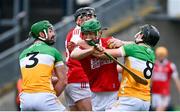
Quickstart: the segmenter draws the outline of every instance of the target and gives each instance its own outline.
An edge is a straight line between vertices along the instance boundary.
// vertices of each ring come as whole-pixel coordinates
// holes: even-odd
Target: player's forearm
[[[175,79],[175,83],[179,93],[180,95],[180,82],[179,78],[177,79]]]
[[[135,42],[133,41],[122,41],[123,45],[129,44],[133,44]]]
[[[57,96],[59,96],[65,88],[67,84],[67,74],[66,76],[67,72],[67,69],[65,65],[63,64],[64,65],[55,66],[55,72],[58,79],[57,83],[55,84],[54,88],[56,92]]]
[[[85,49],[87,49],[91,47],[90,44],[89,46],[85,40],[79,40],[77,43],[77,45]]]
[[[94,47],[90,47],[92,48],[82,50],[80,49],[74,49],[71,53],[70,57],[75,59],[80,60],[90,55],[94,52]]]
[[[113,49],[114,48],[118,48],[122,46],[127,44],[131,44],[135,42],[131,41],[123,41],[115,38],[111,38],[113,39],[108,40],[108,44],[109,48]]]
[[[61,94],[64,90],[67,84],[67,82],[62,80],[59,80],[56,84],[54,88],[56,92],[56,95],[58,96],[62,95]]]
[[[113,56],[114,57],[121,57],[122,55],[120,48],[116,49],[106,49],[105,52]]]

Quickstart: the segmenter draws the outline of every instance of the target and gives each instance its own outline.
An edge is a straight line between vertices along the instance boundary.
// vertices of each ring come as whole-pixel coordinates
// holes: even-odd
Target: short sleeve
[[[132,54],[133,48],[133,44],[126,44],[125,46],[124,44],[122,51],[124,52],[124,56],[131,56]]]
[[[56,49],[54,49],[55,59],[55,66],[65,65],[64,64],[62,54]]]

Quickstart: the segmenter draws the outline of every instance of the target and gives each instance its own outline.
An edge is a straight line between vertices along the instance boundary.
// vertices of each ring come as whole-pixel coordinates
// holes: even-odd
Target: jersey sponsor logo
[[[91,69],[95,69],[101,67],[103,65],[113,63],[113,60],[108,60],[110,59],[105,60],[99,59],[93,58],[95,59],[91,59],[90,64],[91,62]]]

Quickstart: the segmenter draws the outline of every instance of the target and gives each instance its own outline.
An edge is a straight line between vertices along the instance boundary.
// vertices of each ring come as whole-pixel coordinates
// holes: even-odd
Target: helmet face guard
[[[53,25],[48,21],[46,20],[42,20],[44,21],[40,21],[32,25],[31,29],[30,34],[33,38],[41,40],[50,45],[54,44],[55,40],[54,42],[54,39],[52,40],[48,38],[48,29],[52,28],[53,30]],[[45,36],[45,38],[39,36],[40,31],[41,32],[44,32]]]
[[[154,25],[149,25],[147,24],[145,25],[140,27],[141,33],[142,35],[143,33],[143,35],[142,39],[144,43],[153,47],[156,45],[160,38],[160,34],[156,27],[152,26]]]
[[[84,7],[79,9],[75,12],[74,16],[75,20],[75,22],[80,15],[81,19],[82,17],[87,16],[92,16],[96,17],[95,10],[94,8],[90,7]]]

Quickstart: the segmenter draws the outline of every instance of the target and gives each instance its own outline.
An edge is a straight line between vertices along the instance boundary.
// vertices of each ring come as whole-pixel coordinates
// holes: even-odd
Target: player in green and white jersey
[[[143,85],[139,83],[136,82],[126,70],[123,70],[122,73],[121,87],[120,87],[118,95],[118,101],[113,105],[112,110],[121,111],[147,111],[149,110],[151,97],[150,90],[150,82],[152,74],[153,66],[154,66],[155,58],[154,48],[158,41],[159,41],[160,35],[158,29],[151,25],[145,25],[141,27],[140,26],[140,30],[135,36],[135,41],[134,43],[130,42],[129,41],[128,44],[123,45],[123,43],[127,43],[127,42],[123,42],[120,40],[113,40],[109,42],[109,43],[112,48],[118,47],[120,48],[114,49],[107,49],[104,51],[116,57],[124,57],[125,66],[139,76],[146,79],[149,83],[147,85]]]
[[[22,88],[22,92],[20,95],[20,107],[22,111],[56,111],[61,110],[59,111],[65,110],[65,107],[58,101],[57,96],[59,96],[64,89],[67,82],[66,72],[66,68],[63,62],[62,56],[59,51],[55,48],[50,45],[53,45],[55,41],[55,32],[52,25],[49,21],[44,20],[36,23],[32,25],[30,34],[35,40],[33,44],[22,52],[19,57],[22,77],[23,83]],[[58,78],[58,79],[54,86],[53,87],[53,82],[52,77],[53,71]]]

